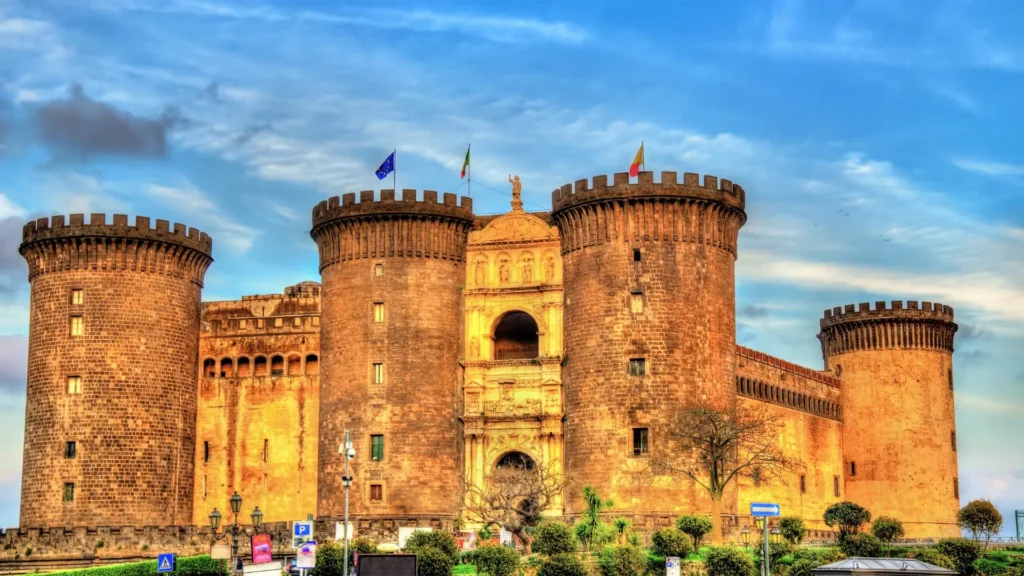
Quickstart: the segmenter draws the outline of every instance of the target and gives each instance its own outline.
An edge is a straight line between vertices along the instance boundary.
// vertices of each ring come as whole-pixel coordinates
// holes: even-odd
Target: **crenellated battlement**
[[[954,313],[952,308],[943,304],[910,300],[906,301],[876,302],[873,309],[869,303],[852,304],[824,311],[824,316],[820,321],[821,331],[818,336],[827,366],[830,356],[859,351],[885,349],[929,349],[953,352],[954,334],[958,327],[953,321]]]
[[[212,239],[206,233],[179,223],[171,225],[170,221],[158,219],[153,222],[149,217],[136,216],[134,225],[129,225],[128,216],[123,214],[114,214],[111,223],[107,223],[107,215],[99,213],[89,214],[89,220],[86,224],[85,214],[55,215],[50,218],[42,218],[26,223],[23,228],[23,245],[42,240],[75,237],[103,237],[118,238],[122,237],[173,243],[199,251],[209,256],[212,252]]]
[[[844,323],[868,320],[899,319],[907,319],[920,318],[941,320],[952,322],[954,318],[954,313],[952,308],[939,303],[911,301],[899,301],[876,301],[873,309],[869,303],[865,302],[856,305],[850,304],[824,311],[820,324],[822,328]]]
[[[661,171],[661,182],[654,182],[654,172],[640,172],[636,183],[631,183],[628,173],[613,173],[611,186],[606,175],[594,176],[591,181],[584,179],[578,180],[573,184],[567,184],[552,192],[552,211],[557,212],[575,205],[598,201],[631,199],[645,199],[686,198],[724,203],[742,211],[745,206],[745,192],[742,187],[728,180],[705,174],[702,184],[697,173],[684,173],[682,181],[678,181],[678,173],[674,171]]]
[[[437,191],[424,190],[422,200],[417,200],[417,189],[403,189],[400,200],[396,198],[394,189],[381,189],[380,198],[376,199],[374,190],[360,192],[358,198],[355,193],[346,193],[339,197],[335,196],[314,206],[312,217],[314,227],[335,219],[347,217],[390,215],[435,216],[472,219],[472,199],[464,196],[457,202],[457,194],[445,192],[439,203]]]
[[[179,223],[158,219],[153,222],[149,217],[137,216],[134,225],[129,225],[128,215],[115,214],[109,224],[105,214],[90,214],[87,224],[84,214],[58,215],[29,222],[23,226],[23,242],[18,250],[28,264],[30,281],[39,274],[69,270],[126,270],[164,274],[186,278],[201,286],[206,269],[212,262],[212,239],[206,233]]]

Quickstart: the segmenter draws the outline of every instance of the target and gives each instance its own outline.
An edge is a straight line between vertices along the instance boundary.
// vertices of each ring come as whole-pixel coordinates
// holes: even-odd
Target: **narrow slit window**
[[[959,494],[959,486],[958,479],[954,477],[953,482],[953,487],[954,497],[958,499],[959,499],[960,495]]]
[[[68,394],[81,394],[82,386],[82,380],[80,376],[69,376],[67,380],[68,390]]]
[[[856,476],[856,463],[851,461],[850,466],[850,475],[852,476]]]
[[[384,436],[379,434],[371,435],[371,461],[382,461],[384,456]]]
[[[210,442],[208,441],[204,441],[204,454],[203,459],[204,463],[208,463],[210,459]]]
[[[953,373],[951,369],[950,369],[947,374],[948,378],[948,386],[951,391],[954,387],[953,382]]]
[[[801,493],[806,493],[806,479],[805,475],[800,475],[800,489]]]
[[[648,428],[633,428],[633,456],[645,456],[649,454],[649,432]]]
[[[70,326],[71,336],[75,337],[82,336],[84,331],[83,320],[82,316],[72,316],[70,320]]]
[[[840,484],[838,475],[833,477],[834,496],[836,497],[840,497]]]
[[[67,441],[65,447],[65,459],[74,459],[76,456],[76,441]]]
[[[956,432],[952,430],[951,435],[951,443],[952,449],[955,453],[957,451]]]
[[[632,250],[633,256],[633,261],[636,262],[641,262],[642,258],[641,254],[641,250],[639,248],[635,248]]]
[[[635,314],[642,313],[644,308],[643,293],[639,291],[633,291],[630,296],[631,312]]]
[[[646,372],[646,364],[644,358],[634,358],[629,360],[629,376],[645,376]]]
[[[64,483],[63,488],[63,502],[70,502],[74,501],[75,483]]]
[[[383,363],[373,363],[373,384],[383,384],[384,380],[384,367]]]
[[[383,276],[384,269],[384,265],[381,263],[376,263],[374,267],[374,276],[379,277]]]
[[[375,302],[373,305],[373,318],[376,323],[384,322],[385,316],[385,310],[383,302]]]
[[[370,500],[374,502],[378,502],[382,501],[382,493],[383,495],[382,485],[378,484],[370,484]]]
[[[73,289],[71,292],[71,305],[82,305],[84,300],[83,299],[83,289]]]
[[[267,462],[269,454],[269,440],[264,438],[262,457],[263,462]]]

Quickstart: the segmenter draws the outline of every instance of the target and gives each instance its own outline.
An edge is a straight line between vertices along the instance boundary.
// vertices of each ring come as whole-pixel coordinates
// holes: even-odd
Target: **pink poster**
[[[269,534],[257,534],[252,536],[251,542],[252,544],[252,558],[253,564],[257,564],[268,563],[272,561],[271,538]]]

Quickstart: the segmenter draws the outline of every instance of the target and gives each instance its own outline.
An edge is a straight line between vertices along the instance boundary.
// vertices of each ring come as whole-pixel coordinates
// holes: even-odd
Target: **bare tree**
[[[679,410],[667,431],[666,445],[659,448],[658,454],[652,454],[651,465],[652,471],[657,474],[688,478],[707,491],[712,501],[712,543],[719,544],[722,540],[722,499],[727,486],[739,477],[758,477],[761,482],[769,482],[773,479],[784,481],[783,475],[802,466],[802,461],[783,454],[779,439],[783,424],[781,416],[773,414],[764,405],[750,406],[735,401],[722,409],[705,402]]]
[[[484,479],[482,486],[476,486],[468,479],[463,481],[464,503],[464,520],[489,526],[496,525],[516,535],[523,543],[527,554],[532,553],[533,537],[526,533],[527,528],[535,526],[540,522],[542,514],[567,487],[567,483],[562,473],[552,467],[523,458],[519,461],[502,465],[493,470]]]

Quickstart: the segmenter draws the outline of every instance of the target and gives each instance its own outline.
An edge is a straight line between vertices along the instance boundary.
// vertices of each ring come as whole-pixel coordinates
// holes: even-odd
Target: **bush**
[[[625,545],[614,545],[605,547],[601,554],[599,561],[599,566],[603,576],[639,576],[645,571],[647,558],[643,549],[637,547]]]
[[[857,533],[848,536],[840,542],[840,548],[848,557],[879,557],[882,553],[882,543],[878,538],[871,534],[856,534]]]
[[[791,516],[786,517],[782,517],[779,522],[779,527],[782,537],[792,544],[797,545],[801,543],[806,534],[806,529],[802,518]]]
[[[999,563],[992,560],[982,558],[975,561],[972,565],[972,567],[976,574],[987,576],[995,576],[1005,574],[1007,567]]]
[[[956,570],[956,566],[952,559],[933,548],[925,548],[913,552],[912,558],[943,568],[951,570]]]
[[[149,560],[148,561],[128,563],[83,569],[47,573],[47,576],[108,576],[157,576],[157,560]],[[184,576],[227,576],[224,563],[219,560],[213,560],[206,556],[177,558],[174,574]]]
[[[842,540],[848,536],[859,531],[860,526],[871,521],[871,515],[868,510],[854,503],[844,501],[832,505],[827,508],[823,515],[823,519],[826,525],[830,527],[837,527],[839,531],[839,539]]]
[[[694,550],[699,550],[701,541],[706,534],[710,533],[713,527],[711,519],[704,516],[692,515],[685,515],[677,519],[676,524],[677,528],[688,535],[692,538]]]
[[[892,544],[898,538],[904,537],[905,532],[902,524],[899,520],[889,517],[883,516],[876,519],[871,527],[871,533],[876,537],[884,544],[887,556]]]
[[[707,551],[704,564],[708,576],[754,576],[755,566],[745,552],[737,548],[729,547],[712,547]]]
[[[345,576],[343,563],[344,559],[344,551],[342,545],[336,542],[327,541],[316,546],[316,554],[315,567],[309,572],[310,576]]]
[[[520,555],[515,549],[507,546],[491,544],[478,547],[475,552],[474,558],[478,574],[489,576],[510,576],[516,572],[520,563]]]
[[[537,576],[588,576],[587,570],[577,556],[571,553],[556,553],[547,560],[542,563],[537,573]]]
[[[349,567],[353,565],[355,553],[364,554],[372,554],[377,552],[377,543],[370,539],[362,537],[351,540],[349,544]]]
[[[985,554],[984,558],[1000,563],[1007,564],[1011,561],[1010,555],[1006,552],[1001,550],[995,550]]]
[[[644,574],[646,576],[664,576],[666,573],[666,558],[649,552],[646,559],[646,568]],[[689,544],[689,540],[687,538],[687,544]]]
[[[651,539],[652,543],[651,550],[656,556],[675,556],[681,558],[687,557],[693,550],[689,536],[678,529],[674,528],[668,528],[654,532]]]
[[[614,541],[616,536],[615,528],[609,524],[603,522],[596,524],[583,522],[573,525],[574,533],[580,543],[585,544],[589,550],[597,549]]]
[[[447,555],[450,559],[452,564],[458,563],[460,558],[459,552],[459,548],[454,538],[449,532],[437,531],[415,530],[407,539],[404,547],[406,551],[416,553],[420,549],[429,547],[434,548]]]
[[[823,565],[808,559],[799,559],[794,562],[787,573],[787,576],[813,576],[813,569]]]
[[[564,523],[555,521],[545,521],[535,528],[532,551],[549,556],[567,553],[572,553],[577,550],[578,542],[570,526]]]
[[[793,553],[793,547],[788,541],[781,541],[781,542],[769,544],[769,555],[770,560],[769,567],[774,571],[775,567],[779,565],[780,561],[783,557]],[[754,548],[754,561],[755,567],[760,571],[763,553],[763,544]]]
[[[936,551],[950,558],[954,564],[956,571],[963,575],[968,575],[971,573],[973,562],[981,556],[981,546],[976,542],[972,540],[964,538],[952,538],[941,540],[935,547]]]
[[[451,576],[453,564],[451,557],[444,552],[436,548],[429,546],[421,546],[414,549],[417,557],[418,569],[419,576]]]

